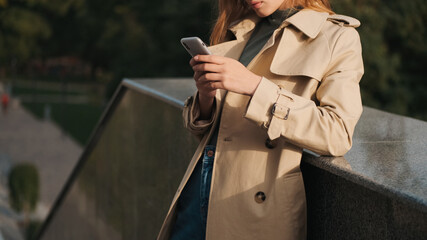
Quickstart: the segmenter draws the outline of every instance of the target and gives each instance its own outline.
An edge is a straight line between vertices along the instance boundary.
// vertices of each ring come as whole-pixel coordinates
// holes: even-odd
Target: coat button
[[[264,193],[265,192],[260,192],[262,191],[258,192],[255,194],[255,201],[258,203],[263,203],[265,201],[266,197]]]
[[[214,155],[214,151],[212,150],[208,150],[206,155],[209,157],[212,157]]]
[[[270,149],[272,149],[276,147],[277,146],[277,142],[276,140],[272,140],[269,138],[267,138],[265,142],[265,146]]]

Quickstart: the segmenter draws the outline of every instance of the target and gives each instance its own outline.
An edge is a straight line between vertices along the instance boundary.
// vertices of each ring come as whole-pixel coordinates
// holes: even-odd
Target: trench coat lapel
[[[210,51],[215,55],[223,56],[232,58],[237,60],[240,56],[250,36],[249,33],[256,27],[256,23],[261,19],[255,15],[252,15],[247,18],[241,21],[240,22],[229,27],[229,30],[235,35],[236,39],[218,44],[213,46],[209,47]]]
[[[270,67],[270,71],[275,74],[287,76],[292,76],[301,75],[310,77],[320,81],[323,75],[322,71],[328,63],[328,61],[320,61],[319,57],[323,58],[329,54],[329,49],[324,48],[326,39],[322,38],[316,38],[328,18],[329,13],[321,13],[311,10],[302,10],[285,20],[281,26],[277,29],[261,51],[262,52],[274,45],[277,35],[282,32],[279,45]],[[228,29],[236,36],[236,40],[229,41],[216,45],[210,47],[211,52],[215,55],[225,56],[235,59],[239,58],[246,44],[250,37],[251,32],[261,18],[255,15],[251,16]],[[315,39],[317,44],[311,44],[309,49],[303,40],[308,38]],[[216,98],[223,99],[226,93],[222,91]],[[315,52],[317,54],[309,54]],[[248,65],[249,70],[251,65]]]
[[[210,46],[209,49],[212,53],[214,55],[222,56],[231,58],[235,59],[239,58],[245,46],[247,41],[243,40],[231,40],[233,41],[228,41],[223,43],[217,44],[219,45]]]
[[[327,19],[329,14],[325,12],[317,12],[313,10],[306,9],[302,10],[285,20],[281,27],[286,26],[290,24],[294,26],[308,37],[313,39],[317,37]]]
[[[326,67],[328,63],[327,58],[330,54],[330,50],[327,48],[328,44],[325,44],[326,38],[316,38],[320,32],[328,17],[328,13],[319,13],[312,10],[302,10],[283,22],[280,28],[284,28],[277,50],[270,67],[270,71],[275,74],[287,76],[308,76],[317,80],[321,81],[323,75],[323,71]],[[311,38],[313,42],[310,44],[306,44],[307,38]]]

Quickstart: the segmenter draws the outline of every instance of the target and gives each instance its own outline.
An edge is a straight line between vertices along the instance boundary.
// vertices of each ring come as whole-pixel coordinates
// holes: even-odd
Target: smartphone
[[[183,38],[181,39],[181,43],[183,46],[192,57],[196,56],[197,55],[210,55],[211,53],[209,50],[207,46],[200,38],[196,37],[186,37],[188,38]]]

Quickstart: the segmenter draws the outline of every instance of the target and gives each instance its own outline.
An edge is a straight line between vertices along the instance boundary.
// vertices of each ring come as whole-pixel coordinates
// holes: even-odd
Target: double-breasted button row
[[[264,192],[260,191],[256,193],[254,197],[255,201],[255,202],[259,203],[263,203],[266,199],[266,196]]]

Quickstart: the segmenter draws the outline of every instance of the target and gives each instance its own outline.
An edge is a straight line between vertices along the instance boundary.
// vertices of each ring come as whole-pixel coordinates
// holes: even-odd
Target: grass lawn
[[[52,103],[47,104],[45,103],[21,103],[24,107],[40,119],[44,118],[44,112],[45,106],[50,105],[50,112],[51,120],[58,124],[63,130],[77,141],[84,146],[88,140],[88,139],[100,117],[103,111],[104,107],[102,106],[97,106],[89,104],[74,104]]]

